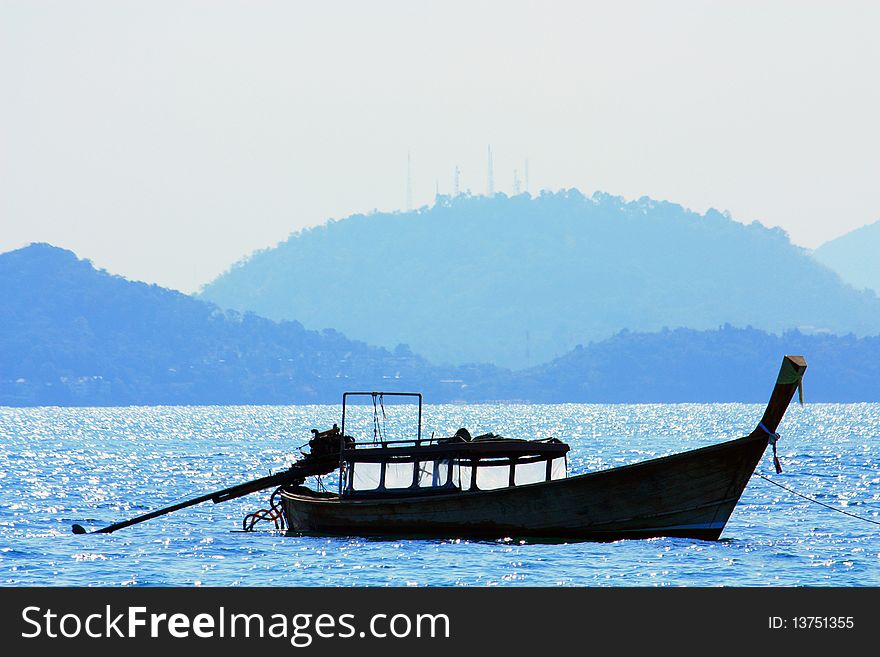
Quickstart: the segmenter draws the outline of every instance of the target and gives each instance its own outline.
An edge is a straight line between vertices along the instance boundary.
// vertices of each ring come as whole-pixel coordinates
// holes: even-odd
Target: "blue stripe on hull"
[[[726,523],[718,521],[720,522],[689,524],[667,526],[649,527],[632,530],[622,530],[620,531],[657,532],[691,530],[704,530],[723,529]]]

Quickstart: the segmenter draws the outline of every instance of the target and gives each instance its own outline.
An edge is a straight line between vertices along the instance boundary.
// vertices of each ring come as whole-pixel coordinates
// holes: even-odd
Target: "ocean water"
[[[287,537],[276,531],[236,532],[245,513],[266,505],[270,490],[218,505],[204,504],[109,534],[74,536],[69,529],[75,521],[93,529],[284,468],[308,439],[310,428],[326,429],[341,419],[339,406],[179,407],[0,409],[0,585],[219,586],[765,586],[880,586],[880,527],[810,503],[754,476],[719,542],[679,539],[628,540],[611,543],[531,544],[517,541],[413,540],[370,540],[362,538]],[[475,435],[489,430],[508,437],[558,437],[570,444],[570,474],[584,473],[715,443],[751,432],[764,407],[741,404],[622,405],[489,405],[426,405],[423,434],[449,435],[463,425]],[[780,428],[781,475],[774,474],[769,449],[757,472],[833,507],[880,522],[880,404],[791,406]],[[378,429],[394,438],[414,421],[413,407],[388,407],[377,428],[372,422],[372,406],[348,415],[346,430],[368,438]]]

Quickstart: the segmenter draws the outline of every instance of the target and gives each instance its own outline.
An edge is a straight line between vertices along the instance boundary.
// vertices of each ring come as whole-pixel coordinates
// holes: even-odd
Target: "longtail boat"
[[[607,541],[665,536],[718,540],[766,448],[772,446],[774,466],[780,471],[776,450],[777,430],[796,390],[800,391],[806,363],[802,356],[785,356],[766,410],[750,435],[713,445],[601,471],[569,476],[567,462],[569,446],[555,438],[524,440],[487,434],[473,437],[463,428],[452,437],[422,437],[422,396],[418,393],[382,392],[344,392],[341,425],[322,432],[314,430],[308,452],[288,470],[98,530],[105,533],[203,501],[218,502],[275,486],[269,506],[245,517],[243,529],[250,530],[264,519],[290,534],[496,539],[507,538]],[[418,422],[413,436],[398,440],[356,441],[344,431],[349,397],[370,396],[374,402],[385,397],[410,397],[418,400]],[[306,478],[336,472],[339,480],[335,491],[305,487]],[[74,533],[86,533],[75,524]]]
[[[315,440],[339,445],[339,489],[335,492],[317,491],[292,482],[280,488],[277,497],[290,533],[378,536],[564,539],[605,541],[664,536],[716,540],[720,536],[768,444],[775,450],[777,429],[807,367],[803,357],[786,356],[764,416],[750,435],[711,446],[597,472],[567,476],[566,455],[570,447],[556,439],[524,440],[487,435],[471,438],[465,430],[450,438],[423,440],[419,431],[412,440],[357,443],[345,435],[344,425],[318,435]],[[382,393],[345,393],[343,408],[349,395]]]

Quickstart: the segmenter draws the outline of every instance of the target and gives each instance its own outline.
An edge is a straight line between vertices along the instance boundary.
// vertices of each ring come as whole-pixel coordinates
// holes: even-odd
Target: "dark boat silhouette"
[[[345,435],[344,426],[316,435],[313,444],[338,445],[340,484],[336,492],[317,491],[289,482],[274,494],[275,514],[283,513],[289,533],[374,536],[564,539],[605,541],[663,536],[718,540],[768,444],[775,449],[776,431],[807,367],[803,357],[786,355],[764,416],[750,435],[727,442],[607,470],[565,477],[565,460],[569,447],[557,440],[517,440],[488,435],[469,439],[465,432],[449,438],[422,440],[420,430],[413,440],[357,443]],[[345,393],[343,407],[350,395],[384,393]]]

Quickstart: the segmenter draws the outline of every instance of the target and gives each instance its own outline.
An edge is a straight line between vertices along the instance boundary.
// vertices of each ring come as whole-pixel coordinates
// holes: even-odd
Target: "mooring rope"
[[[791,493],[806,500],[814,503],[829,509],[860,520],[877,525],[880,525],[880,521],[877,521],[854,514],[824,503],[815,499],[802,494],[775,481],[757,472],[753,473],[762,479]]]
[[[382,425],[383,439],[387,438],[386,424],[386,420],[387,420],[385,411],[384,406],[384,394],[379,394],[379,401],[381,409],[382,417]]]
[[[379,420],[379,413],[377,403],[377,393],[372,393],[372,400],[374,407],[373,419],[374,443],[379,442],[384,442],[383,432]]]

